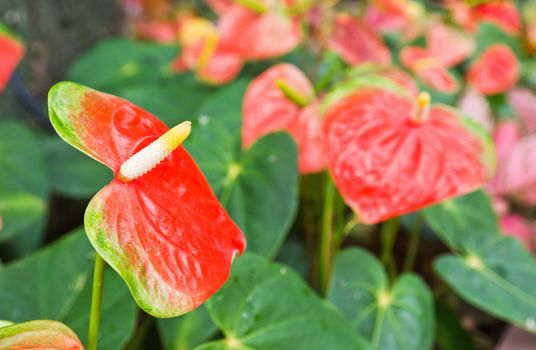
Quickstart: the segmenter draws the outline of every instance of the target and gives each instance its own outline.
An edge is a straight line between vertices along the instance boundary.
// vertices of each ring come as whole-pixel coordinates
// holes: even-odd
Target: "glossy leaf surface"
[[[463,247],[458,250],[459,255],[447,255],[440,257],[435,261],[434,266],[439,275],[460,295],[469,302],[493,315],[533,332],[536,332],[536,291],[533,287],[536,283],[536,262],[533,256],[524,249],[520,242],[513,238],[497,235],[490,235],[485,237],[468,235],[463,239]]]
[[[368,349],[366,342],[352,332],[347,323],[336,310],[318,297],[292,270],[284,265],[271,263],[258,256],[247,254],[238,260],[229,281],[207,304],[211,316],[225,336],[224,340],[208,343],[195,349],[201,350],[226,349],[269,349],[280,350],[292,348],[298,350],[343,349]]]
[[[390,287],[387,275],[380,263],[374,256],[362,249],[353,248],[340,252],[335,261],[334,270],[328,293],[328,299],[336,305],[350,321],[352,328],[371,343],[374,349],[431,349],[435,333],[434,310],[431,292],[423,281],[417,276],[413,274],[402,274]]]
[[[82,340],[86,341],[92,287],[91,282],[94,252],[82,230],[76,230],[61,240],[33,254],[6,266],[0,270],[0,283],[3,287],[0,291],[0,314],[3,318],[16,322],[23,322],[35,319],[50,319],[63,322],[75,331]],[[133,331],[136,317],[136,305],[132,300],[126,287],[118,275],[109,269],[105,275],[100,339],[99,348],[105,350],[114,350],[126,343]]]

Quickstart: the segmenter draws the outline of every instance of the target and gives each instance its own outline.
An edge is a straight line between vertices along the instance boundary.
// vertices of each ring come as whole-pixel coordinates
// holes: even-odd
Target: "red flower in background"
[[[521,29],[521,18],[514,2],[510,1],[500,1],[486,2],[479,5],[473,6],[468,5],[465,1],[457,0],[448,0],[444,2],[446,7],[450,10],[454,21],[467,30],[472,32],[477,30],[479,23],[486,22],[490,22],[496,25],[504,31],[512,35],[518,35]]]
[[[323,144],[322,131],[322,120],[319,108],[319,102],[314,100],[314,90],[308,78],[296,67],[290,64],[280,64],[270,68],[251,82],[244,96],[243,113],[242,139],[244,147],[248,147],[265,134],[276,131],[283,130],[289,132],[293,137],[298,146],[299,154],[299,169],[302,174],[317,172],[325,169],[327,165],[326,154]]]
[[[180,72],[186,70],[194,71],[199,79],[210,84],[224,84],[234,79],[239,73],[243,64],[241,57],[222,48],[217,29],[210,21],[197,17],[191,17],[183,22],[180,28],[178,37],[182,47],[182,51],[172,64],[173,71]]]
[[[371,224],[414,211],[448,198],[466,193],[482,185],[488,178],[493,167],[493,155],[489,152],[487,141],[473,131],[475,125],[468,127],[454,109],[440,105],[429,106],[429,95],[421,94],[416,103],[406,97],[385,89],[370,87],[357,90],[332,103],[325,114],[324,128],[330,169],[335,182],[344,200],[356,213],[360,222]]]
[[[470,56],[474,50],[474,41],[470,37],[456,29],[439,22],[433,22],[428,28],[426,35],[426,48],[413,46],[405,47],[400,54],[400,59],[403,64],[414,72],[417,77],[426,85],[438,91],[451,94],[456,92],[459,87],[457,81],[447,69],[462,62]]]
[[[293,50],[302,40],[301,24],[299,18],[291,16],[285,9],[285,5],[278,2],[264,1],[259,0],[256,4],[257,8],[253,9],[237,4],[233,4],[221,13],[218,23],[218,31],[220,35],[221,44],[223,49],[238,55],[246,60],[256,60],[274,58],[285,54]]]
[[[0,92],[3,91],[15,69],[23,57],[25,49],[21,40],[12,33],[0,22],[0,57],[1,61],[0,68]]]
[[[368,62],[383,63],[389,63],[391,60],[391,55],[389,49],[382,40],[379,34],[358,20],[348,15],[339,13],[335,15],[331,28],[331,32],[328,36],[326,44],[328,48],[336,52],[348,65],[356,65]]]
[[[487,48],[476,61],[472,64],[467,73],[467,81],[483,94],[490,95],[501,93],[506,91],[515,85],[519,78],[520,70],[518,59],[509,47],[503,44],[496,44]]]

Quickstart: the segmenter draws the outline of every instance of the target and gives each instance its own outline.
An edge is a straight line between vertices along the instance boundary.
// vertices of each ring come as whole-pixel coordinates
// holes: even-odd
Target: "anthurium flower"
[[[3,91],[16,67],[22,58],[25,50],[22,41],[0,22],[0,56],[1,60],[0,69],[0,92]]]
[[[477,31],[479,23],[486,22],[490,22],[496,25],[504,31],[512,35],[518,34],[521,29],[521,21],[520,16],[515,4],[511,1],[506,0],[502,1],[483,2],[479,5],[471,6],[466,1],[460,0],[449,0],[444,1],[445,5],[451,12],[453,20],[465,29],[469,31]]]
[[[476,6],[471,9],[472,15],[475,20],[479,22],[488,21],[498,26],[507,33],[514,35],[518,34],[521,30],[521,19],[515,3],[512,1],[496,1],[492,2],[485,2]]]
[[[348,75],[350,79],[358,79],[366,77],[377,76],[386,78],[400,85],[404,89],[407,94],[416,98],[419,92],[418,87],[415,81],[408,73],[397,67],[389,64],[387,65],[382,65],[367,63],[355,67],[351,69]]]
[[[412,25],[412,22],[424,13],[423,8],[418,2],[406,0],[373,0],[368,6],[365,14],[364,21],[374,29],[381,32],[401,32],[408,26]]]
[[[328,48],[332,50],[336,53],[349,65],[358,65],[366,62],[381,63],[389,63],[391,59],[390,51],[377,33],[358,20],[346,14],[338,13],[334,18],[331,27],[331,33],[328,35],[326,44]]]
[[[302,174],[317,172],[326,168],[327,162],[323,144],[321,127],[322,123],[319,108],[320,103],[315,99],[313,87],[309,80],[298,68],[291,64],[284,63],[273,66],[264,72],[251,82],[246,91],[243,102],[243,116],[242,139],[244,147],[249,147],[258,139],[268,133],[281,130],[289,132],[297,143],[299,152],[299,169]]]
[[[249,0],[245,1],[238,1],[221,13],[218,23],[218,30],[223,49],[236,54],[246,60],[257,60],[274,58],[285,54],[293,50],[302,41],[302,32],[299,18],[290,15],[284,2],[267,0]]]
[[[27,322],[9,325],[5,327],[0,327],[0,349],[7,350],[44,349],[65,350],[83,350],[83,346],[77,336],[70,328],[59,322],[47,320],[36,320]]]
[[[401,62],[410,69],[422,80],[424,84],[438,91],[451,94],[458,90],[458,84],[456,80],[447,69],[462,62],[472,54],[475,48],[474,40],[472,38],[458,30],[439,22],[434,21],[428,26],[426,34],[426,48],[411,46],[406,47],[401,51],[400,56]]]
[[[447,67],[442,62],[440,58],[428,52],[425,48],[417,47],[405,47],[400,54],[400,61],[407,67],[427,86],[435,90],[445,93],[452,94],[458,91],[459,85],[453,75],[449,72]]]
[[[217,29],[212,23],[205,19],[197,17],[191,17],[183,22],[180,28],[179,35],[179,40],[182,46],[181,53],[172,64],[173,71],[180,72],[186,70],[190,70],[194,71],[199,79],[207,83],[216,85],[226,83],[234,79],[239,73],[243,64],[241,57],[222,48],[221,42]]]
[[[330,170],[343,199],[355,212],[360,222],[371,224],[414,211],[448,198],[467,193],[484,184],[494,169],[494,156],[491,144],[477,124],[461,116],[457,110],[443,105],[430,105],[430,95],[422,92],[416,100],[397,93],[395,90],[371,86],[357,89],[331,101],[324,116],[324,130]]]
[[[458,103],[458,108],[463,112],[470,118],[474,120],[480,124],[486,131],[491,132],[493,128],[493,121],[491,108],[487,100],[484,95],[483,95],[473,88],[469,87],[463,92]]]
[[[486,95],[492,95],[504,92],[510,89],[518,81],[520,74],[520,69],[518,59],[509,47],[503,44],[495,44],[487,48],[476,61],[472,64],[467,73],[467,81],[479,91]]]
[[[220,204],[203,175],[191,157],[180,145],[191,129],[188,121],[170,129],[149,113],[123,99],[70,82],[62,82],[53,87],[49,94],[49,111],[52,124],[60,136],[68,143],[112,169],[115,176],[111,183],[98,192],[88,205],[85,216],[85,228],[89,239],[96,250],[125,280],[139,306],[155,317],[173,317],[192,310],[214,293],[227,279],[233,257],[243,252],[245,245],[244,236]]]

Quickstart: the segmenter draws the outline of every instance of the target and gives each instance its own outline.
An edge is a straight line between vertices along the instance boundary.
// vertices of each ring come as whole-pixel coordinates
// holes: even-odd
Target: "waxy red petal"
[[[400,53],[400,60],[406,67],[410,68],[419,79],[427,86],[441,92],[451,94],[456,92],[459,87],[457,82],[439,57],[431,54],[427,49],[419,47],[405,47]]]
[[[516,6],[513,2],[505,1],[495,1],[497,2],[484,3],[476,6],[471,9],[471,13],[474,19],[480,22],[484,21],[488,21],[493,23],[500,27],[503,30],[510,34],[518,34],[521,30],[521,18]]]
[[[245,247],[244,236],[220,204],[200,170],[186,151],[181,146],[148,173],[126,184],[115,179],[92,199],[85,214],[85,226],[88,237],[99,254],[124,278],[139,306],[152,315],[159,317],[173,317],[192,310],[214,293],[228,279],[232,258],[237,254],[241,254]],[[49,100],[51,119],[58,133],[69,143],[111,167],[115,174],[122,163],[140,149],[156,139],[169,129],[151,114],[120,98],[93,90],[73,83],[60,83],[51,90]]]
[[[47,320],[37,320],[12,325],[0,328],[0,349],[5,350],[26,350],[31,349],[40,350],[83,350],[83,346],[75,333],[70,328],[59,322]]]
[[[441,23],[434,23],[429,26],[426,34],[427,50],[431,56],[434,56],[439,58],[445,67],[452,67],[462,62],[471,56],[475,49],[475,43],[473,38],[462,32],[454,28]]]
[[[321,127],[322,121],[319,108],[319,102],[312,102],[314,92],[311,84],[307,77],[296,67],[290,64],[280,64],[270,68],[252,81],[245,94],[243,105],[243,115],[242,138],[244,147],[249,147],[258,139],[271,132],[283,130],[289,132],[293,137],[298,146],[299,154],[299,169],[302,174],[316,172],[323,170],[327,164],[322,137]],[[276,84],[277,80],[282,80],[297,92],[311,102],[307,107],[302,108],[288,98]]]
[[[15,69],[24,55],[24,46],[22,42],[12,35],[0,25],[0,92],[3,91]]]
[[[498,44],[488,47],[470,68],[467,74],[467,79],[477,90],[486,95],[491,95],[504,92],[511,88],[518,81],[520,74],[520,70],[519,63],[516,56],[508,46],[501,44]]]
[[[300,43],[302,38],[301,27],[299,20],[295,18],[288,17],[276,11],[269,9],[265,13],[261,14],[257,13],[242,6],[235,4],[224,12],[221,16],[218,23],[218,31],[223,49],[238,55],[244,59],[251,60],[269,59],[283,55],[291,51]]]
[[[348,205],[353,208],[361,222],[371,224],[414,211],[448,198],[468,192],[482,185],[489,176],[484,159],[484,146],[480,139],[465,129],[460,119],[448,107],[432,106],[428,120],[420,126],[411,122],[412,101],[385,90],[371,88],[358,91],[340,100],[329,108],[325,115],[324,128],[331,172],[341,194]]]
[[[355,65],[367,62],[385,63],[389,63],[391,59],[390,51],[378,34],[356,19],[344,14],[337,14],[332,25],[332,31],[327,41],[327,46],[338,54],[350,65]]]

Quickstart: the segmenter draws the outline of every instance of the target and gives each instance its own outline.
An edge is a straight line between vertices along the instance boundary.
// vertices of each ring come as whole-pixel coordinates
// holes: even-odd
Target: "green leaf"
[[[248,82],[240,80],[220,90],[204,103],[197,112],[199,116],[195,119],[191,136],[185,143],[185,147],[193,156],[210,183],[213,189],[235,222],[240,226],[247,238],[249,250],[271,258],[276,254],[290,228],[297,208],[298,186],[297,153],[296,146],[289,135],[281,133],[266,135],[247,150],[242,150],[240,133],[241,123],[241,100]]]
[[[46,205],[43,200],[30,194],[20,192],[15,194],[4,193],[0,199],[0,241],[8,240],[18,233],[23,231],[33,224],[40,220],[46,211]]]
[[[111,172],[108,168],[74,148],[58,137],[47,137],[44,144],[46,164],[51,186],[54,191],[63,195],[74,198],[90,198],[112,180],[113,176]]]
[[[321,299],[300,279],[298,275],[286,266],[270,262],[256,255],[246,254],[235,261],[230,278],[226,285],[207,302],[209,313],[224,335],[225,339],[200,346],[195,349],[263,349],[282,350],[367,349],[368,345],[362,339],[355,335],[339,313],[326,302]]]
[[[86,338],[91,296],[91,283],[94,252],[83,231],[79,229],[44,249],[6,266],[0,270],[0,317],[9,321],[20,322],[36,319],[51,319],[63,322],[73,329],[84,342]],[[113,270],[108,269],[105,276],[100,339],[100,349],[118,349],[128,340],[134,328],[137,309],[126,286]]]
[[[462,247],[465,239],[471,236],[486,237],[499,235],[499,227],[497,217],[492,207],[490,199],[483,191],[479,190],[466,195],[447,200],[423,210],[422,215],[426,222],[439,236],[443,241],[453,249]]]
[[[518,38],[510,35],[505,32],[496,25],[490,22],[484,22],[479,25],[479,28],[476,39],[477,44],[477,48],[473,56],[473,57],[478,58],[489,46],[497,44],[504,44],[510,47],[515,54],[518,58],[523,56],[523,51]]]
[[[435,328],[434,323],[434,312],[432,296],[426,284],[417,276],[413,274],[403,274],[390,286],[385,272],[381,264],[373,255],[362,249],[353,248],[344,251],[338,255],[335,261],[333,277],[328,292],[328,299],[334,303],[346,316],[351,322],[351,326],[361,335],[370,341],[374,349],[431,349],[433,344]]]
[[[186,350],[191,349],[215,336],[217,332],[217,328],[211,319],[205,306],[203,305],[194,311],[179,317],[167,319],[158,319],[157,324],[158,330],[165,350]]]
[[[6,248],[12,257],[29,252],[39,246],[46,211],[43,204],[47,202],[48,192],[48,180],[45,170],[42,152],[41,148],[34,134],[22,124],[14,121],[0,121],[0,198],[6,200],[10,198],[11,204],[4,203],[4,210],[0,209],[0,215],[3,219],[3,226],[7,233],[0,232],[0,241],[20,235],[22,240]],[[34,199],[26,202],[20,202],[21,197],[17,200],[17,196],[29,196]],[[23,215],[28,215],[23,222],[19,221]],[[16,210],[7,209],[16,206]],[[12,203],[13,199],[18,203]]]
[[[461,349],[468,350],[476,350],[474,345],[470,336],[461,325],[459,318],[448,306],[441,302],[436,302],[435,305],[436,311],[437,333],[437,340],[440,346],[441,350],[457,350]]]
[[[536,262],[531,254],[514,238],[499,235],[489,236],[470,235],[464,239],[463,245],[459,250],[459,255],[445,255],[435,260],[434,267],[438,274],[459,294],[470,303],[488,312],[493,315],[533,332],[536,332],[536,271]]]
[[[114,93],[118,88],[138,83],[145,83],[157,80],[164,76],[170,75],[169,66],[172,60],[177,54],[178,48],[174,46],[167,46],[158,44],[137,42],[129,39],[111,39],[100,43],[78,59],[70,69],[67,75],[68,80],[90,86],[95,89]]]
[[[145,83],[133,85],[119,89],[118,95],[136,104],[149,111],[171,127],[185,120],[190,120],[195,116],[195,112],[204,101],[212,95],[216,89],[200,84],[194,75],[187,73],[150,83]]]

